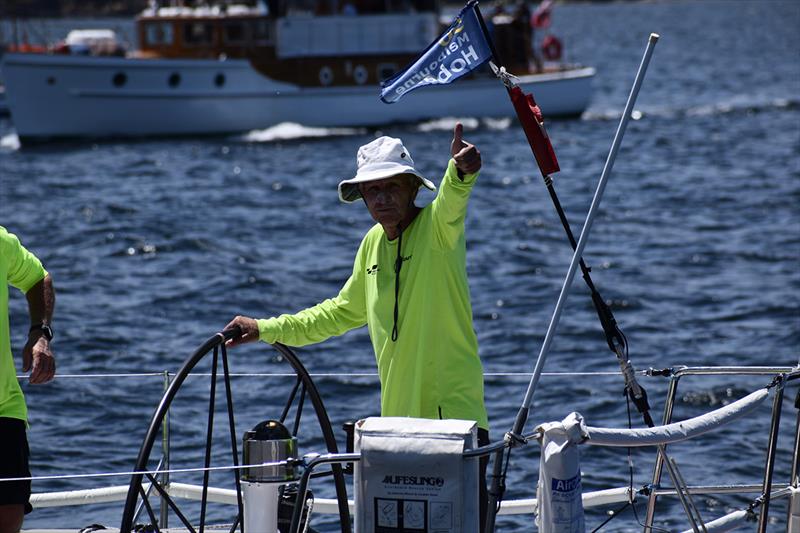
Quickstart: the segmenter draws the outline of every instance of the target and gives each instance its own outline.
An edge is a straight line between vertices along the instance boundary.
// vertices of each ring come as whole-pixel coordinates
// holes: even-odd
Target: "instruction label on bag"
[[[551,478],[551,502],[553,515],[552,518],[554,525],[558,531],[581,532],[585,530],[583,511],[581,496],[582,492],[581,485],[581,476],[579,474],[571,478],[564,480],[556,478]]]

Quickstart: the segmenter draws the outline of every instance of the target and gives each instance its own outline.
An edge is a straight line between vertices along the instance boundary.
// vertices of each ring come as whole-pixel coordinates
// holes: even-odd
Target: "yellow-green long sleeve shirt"
[[[476,421],[479,427],[489,429],[484,403],[482,366],[478,354],[466,269],[466,252],[464,224],[469,196],[478,174],[470,174],[459,180],[454,162],[450,160],[438,194],[432,203],[424,208],[403,232],[402,238],[389,241],[380,223],[371,228],[362,241],[355,259],[352,273],[337,296],[295,314],[258,320],[260,339],[268,343],[279,342],[292,346],[301,346],[321,341],[366,324],[375,351],[381,386],[381,411],[383,416],[461,419]],[[399,240],[402,240],[398,324],[397,342],[391,340],[395,299],[395,264]]]
[[[31,253],[23,247],[16,236],[0,225],[0,286],[0,417],[14,418],[27,421],[27,411],[24,397],[17,378],[10,343],[10,331],[8,311],[8,285],[13,286],[25,293],[47,275],[40,261]]]

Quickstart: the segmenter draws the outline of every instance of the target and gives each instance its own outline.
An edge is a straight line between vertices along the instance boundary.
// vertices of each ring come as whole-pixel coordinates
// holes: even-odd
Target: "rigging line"
[[[517,434],[521,432],[544,361],[554,328],[558,321],[566,292],[573,280],[579,262],[585,280],[592,293],[592,299],[605,334],[608,346],[617,356],[626,385],[630,388],[633,400],[638,410],[644,414],[644,421],[650,428],[654,425],[648,413],[647,396],[636,381],[631,364],[627,357],[627,340],[618,327],[610,309],[597,291],[589,275],[589,270],[582,258],[585,240],[591,228],[598,205],[615,160],[653,51],[659,36],[651,32],[647,45],[607,158],[578,241],[577,243],[554,189],[551,174],[560,171],[539,110],[531,95],[525,95],[503,68],[498,69],[492,64],[493,68],[505,87],[540,170],[543,178],[574,251],[568,274],[563,286],[538,359],[535,371],[512,431]],[[474,9],[493,60],[503,65],[479,9],[475,4]],[[495,529],[487,524],[490,533]]]
[[[580,256],[579,263],[583,278],[591,293],[591,299],[600,322],[609,348],[617,357],[626,385],[638,411],[642,413],[645,424],[649,427],[655,426],[649,413],[650,408],[647,399],[646,391],[638,384],[633,373],[633,367],[629,359],[629,348],[627,338],[619,327],[611,309],[599,292],[593,282],[590,274],[591,268],[587,266],[584,259]],[[545,176],[545,183],[573,251],[577,250],[578,245],[554,188],[553,181],[550,176]]]
[[[496,512],[499,512],[505,493],[506,489],[507,470],[509,465],[512,448],[510,446],[506,451],[504,463],[498,486],[499,487],[499,491],[497,495],[496,508]]]
[[[585,247],[614,163],[628,122],[655,44],[658,38],[657,34],[651,34],[648,40],[648,44],[638,70],[621,119],[615,135],[589,210],[584,223],[577,247],[574,252],[544,339],[529,386],[514,425],[513,433],[520,433],[527,419],[533,395],[549,351],[553,338],[558,323],[578,265],[578,260],[581,256]]]
[[[120,373],[98,374],[57,374],[54,378],[61,379],[97,378],[107,378],[111,377],[116,378],[154,377],[159,376],[163,378],[164,376],[164,372],[158,373]],[[22,379],[28,377],[27,374],[16,375],[17,379]],[[170,373],[170,375],[174,375],[174,373]]]
[[[230,465],[211,467],[179,468],[175,469],[161,470],[127,471],[107,472],[83,474],[67,474],[36,476],[5,478],[0,478],[0,484],[7,482],[56,480],[114,477],[140,475],[152,475],[168,473],[192,473],[210,471],[208,472],[240,469],[238,470],[268,467],[274,467],[289,466],[297,463],[297,460],[284,460],[282,461],[266,462],[258,464],[244,465]]]
[[[663,529],[656,526],[648,526],[641,522],[635,504],[635,495],[633,487],[634,481],[634,467],[632,453],[632,448],[628,446],[627,450],[629,471],[629,503],[631,506],[631,510],[638,525],[646,530],[660,531],[666,533],[670,533],[669,530]],[[632,427],[632,419],[630,407],[630,397],[624,393],[626,400],[626,405],[629,429]]]
[[[609,306],[602,297],[594,284],[590,274],[591,268],[585,262],[584,258],[580,257],[579,264],[583,278],[591,293],[593,303],[601,323],[609,347],[615,354],[619,355],[618,350],[622,346],[627,352],[627,340],[618,325]],[[554,188],[552,176],[546,174],[543,179],[573,251],[577,249],[577,243],[568,220]]]
[[[56,375],[54,379],[94,379],[117,378],[164,377],[165,372],[157,373],[120,373],[98,374],[70,374]],[[572,376],[578,377],[585,376],[616,376],[620,372],[614,371],[585,372],[569,371],[555,372],[542,372],[540,376],[547,377]],[[378,377],[378,372],[362,372],[344,373],[340,372],[318,373],[308,373],[312,377]],[[229,377],[296,377],[295,373],[276,372],[278,373],[230,373]],[[484,372],[484,377],[516,377],[521,376],[528,377],[532,376],[533,372]],[[189,377],[210,377],[212,373],[192,373]],[[644,370],[636,370],[635,374],[642,376],[649,376],[648,371]],[[15,376],[20,380],[28,378],[26,373]],[[175,372],[166,372],[171,377],[175,377]]]
[[[594,529],[593,529],[591,533],[596,533],[606,525],[610,521],[615,518],[631,504],[631,501],[627,502],[621,507],[613,511],[610,516]]]
[[[549,139],[545,131],[541,113],[531,95],[524,95],[521,89],[505,71],[504,67],[496,68],[492,62],[492,67],[501,79],[513,104],[520,124],[527,138],[550,196],[574,253],[568,278],[571,283],[575,273],[577,258],[584,279],[591,292],[591,298],[602,326],[609,349],[616,355],[626,384],[630,389],[633,400],[639,412],[643,413],[644,421],[650,428],[654,425],[650,416],[646,393],[636,381],[631,363],[627,357],[627,339],[618,327],[612,312],[597,290],[589,274],[590,270],[583,258],[584,238],[592,224],[593,214],[613,164],[645,72],[654,45],[658,38],[658,34],[651,34],[646,51],[639,68],[620,123],[602,173],[589,213],[586,218],[579,243],[575,238],[554,188],[552,174],[560,170]],[[475,5],[475,11],[493,60],[502,65],[479,8]],[[521,430],[516,423],[514,431],[518,434]],[[530,402],[526,394],[526,405]],[[525,101],[522,105],[519,95]]]

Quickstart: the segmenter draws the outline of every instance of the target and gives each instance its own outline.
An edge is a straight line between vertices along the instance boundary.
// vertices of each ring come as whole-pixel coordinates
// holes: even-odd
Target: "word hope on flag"
[[[470,2],[460,12],[448,29],[422,53],[422,55],[409,66],[391,78],[383,82],[380,97],[385,103],[394,103],[407,93],[417,88],[432,85],[449,84],[482,65],[492,57],[491,48],[487,41],[475,8],[475,2]]]

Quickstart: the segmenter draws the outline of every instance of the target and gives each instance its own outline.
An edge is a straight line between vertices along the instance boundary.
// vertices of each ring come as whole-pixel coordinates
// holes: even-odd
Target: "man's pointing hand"
[[[463,125],[459,122],[455,125],[451,147],[451,156],[454,160],[459,173],[459,177],[463,178],[463,174],[472,174],[478,172],[481,167],[481,158],[479,150],[472,144],[468,143],[463,140]]]

